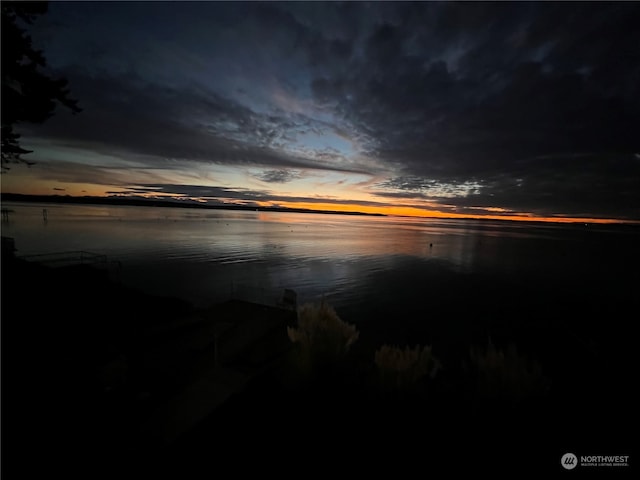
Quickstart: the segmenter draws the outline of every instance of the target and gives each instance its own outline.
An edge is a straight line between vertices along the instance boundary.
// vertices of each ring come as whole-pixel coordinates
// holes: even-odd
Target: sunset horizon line
[[[539,216],[532,213],[522,213],[518,215],[499,215],[452,213],[446,213],[409,206],[369,206],[346,202],[344,203],[280,202],[260,201],[250,204],[234,201],[224,201],[217,204],[201,198],[169,196],[115,195],[74,195],[62,193],[52,194],[29,194],[14,192],[0,192],[2,202],[10,201],[50,201],[54,203],[62,199],[78,201],[96,200],[103,201],[113,200],[115,205],[130,201],[140,202],[134,206],[156,206],[185,208],[267,210],[272,209],[279,209],[293,213],[319,213],[395,217],[437,219],[444,220],[496,220],[569,224],[567,223],[634,225],[640,225],[640,220],[616,218],[610,218],[562,216]],[[145,205],[144,202],[160,202],[164,205]]]

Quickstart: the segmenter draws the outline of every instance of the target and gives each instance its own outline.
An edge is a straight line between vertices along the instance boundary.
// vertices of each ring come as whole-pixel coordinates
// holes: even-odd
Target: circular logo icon
[[[561,458],[561,463],[562,467],[568,470],[570,470],[576,467],[578,463],[576,455],[575,455],[571,453],[565,453]]]

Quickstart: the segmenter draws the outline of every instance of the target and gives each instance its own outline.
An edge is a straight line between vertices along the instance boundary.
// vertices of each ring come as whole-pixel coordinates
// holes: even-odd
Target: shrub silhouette
[[[549,386],[549,380],[543,375],[539,362],[531,361],[519,354],[514,344],[509,344],[506,351],[496,348],[489,339],[486,349],[471,348],[470,353],[471,368],[476,377],[477,392],[481,397],[494,399],[499,398],[517,400],[546,393]]]
[[[385,344],[375,352],[375,362],[380,372],[383,384],[389,386],[398,388],[411,386],[421,379],[426,376],[433,378],[441,367],[439,360],[433,356],[431,346],[423,346],[417,345],[412,349],[408,346],[403,349],[397,346],[390,346]]]
[[[355,326],[342,321],[330,305],[323,301],[319,303],[307,303],[298,308],[298,316],[297,327],[288,327],[287,332],[290,340],[298,346],[302,361],[316,363],[331,362],[340,359],[348,352],[350,347],[359,338],[359,333]]]

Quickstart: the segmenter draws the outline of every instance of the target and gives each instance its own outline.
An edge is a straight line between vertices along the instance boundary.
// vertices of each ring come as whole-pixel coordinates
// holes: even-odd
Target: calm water
[[[177,296],[198,305],[206,305],[228,296],[232,290],[245,292],[249,295],[277,296],[285,288],[294,288],[302,301],[326,297],[341,311],[354,318],[364,311],[363,307],[390,302],[419,303],[428,301],[430,293],[443,279],[464,278],[469,275],[506,276],[546,275],[552,277],[568,272],[596,273],[602,278],[617,278],[635,270],[640,263],[636,251],[639,237],[637,229],[578,225],[547,225],[467,220],[430,220],[403,218],[138,207],[13,204],[2,205],[12,210],[9,222],[2,223],[2,235],[14,237],[19,255],[85,250],[108,255],[109,259],[121,261],[120,277],[123,283],[156,294]],[[47,208],[47,222],[43,221],[42,209]]]

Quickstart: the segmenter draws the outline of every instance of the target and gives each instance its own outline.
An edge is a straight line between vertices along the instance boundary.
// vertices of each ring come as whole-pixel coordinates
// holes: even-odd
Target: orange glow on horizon
[[[285,207],[327,211],[356,212],[378,214],[382,214],[390,216],[408,216],[428,218],[432,218],[479,219],[552,222],[557,223],[591,223],[606,224],[629,223],[640,223],[640,222],[614,219],[598,218],[566,217],[546,217],[536,216],[532,214],[528,215],[496,215],[443,213],[435,210],[426,210],[414,207],[376,206],[372,206],[353,204],[341,204],[298,202],[278,202],[278,205]],[[272,202],[258,202],[263,206],[272,206]]]
[[[605,218],[559,216],[557,217],[545,217],[532,214],[495,215],[491,214],[471,214],[449,213],[421,208],[408,206],[376,205],[363,205],[355,203],[290,202],[282,202],[258,201],[257,204],[263,207],[281,207],[323,211],[377,214],[392,216],[450,219],[480,219],[566,223],[621,224],[619,223],[640,224],[640,221]],[[64,188],[56,191],[50,186],[50,182],[33,182],[26,188],[11,188],[18,185],[20,175],[11,175],[2,177],[2,192],[17,192],[28,195],[45,195],[111,197],[125,198],[131,194],[126,187],[111,187],[107,190],[104,186],[92,184],[61,184]],[[141,192],[135,196],[151,199],[193,201],[203,204],[207,203],[206,199],[157,191]],[[231,206],[247,204],[236,199],[226,199],[220,198],[219,200]],[[508,211],[498,207],[488,207],[483,210],[495,212]]]

